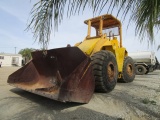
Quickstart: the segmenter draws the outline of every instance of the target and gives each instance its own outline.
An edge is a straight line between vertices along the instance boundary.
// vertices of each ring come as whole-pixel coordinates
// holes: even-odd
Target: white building
[[[0,53],[0,64],[2,61],[2,66],[22,66],[22,55],[20,54],[12,54]]]

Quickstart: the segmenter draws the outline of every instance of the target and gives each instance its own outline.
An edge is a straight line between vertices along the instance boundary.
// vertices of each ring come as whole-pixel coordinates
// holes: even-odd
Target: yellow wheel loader
[[[64,102],[73,102],[88,103],[92,96],[94,91],[101,92],[109,92],[113,90],[118,80],[124,82],[132,82],[135,77],[135,70],[133,60],[128,55],[126,49],[122,45],[122,33],[121,22],[111,15],[104,15],[87,20],[84,23],[88,25],[88,32],[86,37],[82,42],[78,43],[73,47],[67,47],[49,50],[45,51],[36,51],[32,53],[32,60],[26,65],[10,75],[8,78],[8,82],[9,84],[21,89],[37,94],[56,100]],[[96,34],[91,34],[91,32]]]

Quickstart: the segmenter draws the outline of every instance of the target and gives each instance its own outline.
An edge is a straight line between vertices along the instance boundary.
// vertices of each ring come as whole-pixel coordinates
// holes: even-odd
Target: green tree
[[[90,8],[92,9],[94,14],[99,13],[104,9],[112,10],[116,8],[117,10],[117,14],[118,16],[120,12],[124,12],[122,16],[125,20],[125,16],[130,12],[131,13],[130,20],[131,22],[135,22],[136,26],[136,34],[140,36],[142,38],[147,35],[148,36],[148,40],[152,43],[154,39],[154,29],[159,30],[160,19],[160,0],[39,0],[33,7],[32,11],[31,9],[31,14],[32,16],[30,24],[28,25],[28,29],[33,29],[34,31],[34,36],[36,40],[38,39],[41,44],[42,44],[44,49],[46,49],[50,39],[50,36],[52,28],[52,19],[54,22],[54,30],[57,30],[58,26],[61,22],[63,19],[64,14],[65,10],[64,11],[65,7],[68,8],[67,13],[69,17],[78,13],[85,10],[85,8]]]
[[[27,63],[31,58],[32,60],[31,52],[32,52],[36,49],[30,48],[24,48],[26,49],[21,49],[18,53],[22,55],[22,57],[26,60],[23,62]]]

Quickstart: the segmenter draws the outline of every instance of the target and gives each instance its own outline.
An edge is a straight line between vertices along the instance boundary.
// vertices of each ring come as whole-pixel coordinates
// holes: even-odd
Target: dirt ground
[[[146,75],[137,75],[134,82],[125,84],[126,83],[117,83],[117,85],[113,91],[107,94],[103,93],[95,93],[92,98],[88,104],[68,103],[63,103],[56,101],[40,96],[15,88],[7,84],[7,76],[20,67],[2,67],[0,70],[0,120],[58,120],[160,120],[160,70],[155,71]]]

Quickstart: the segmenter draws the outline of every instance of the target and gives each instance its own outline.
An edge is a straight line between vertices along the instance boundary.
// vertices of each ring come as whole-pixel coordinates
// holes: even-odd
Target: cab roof
[[[99,29],[100,21],[102,18],[103,22],[103,29],[115,27],[120,27],[121,26],[121,22],[116,18],[110,14],[107,14],[100,16],[83,21],[85,22],[83,23],[88,24],[88,21],[91,21],[91,26],[95,28],[95,29]]]

